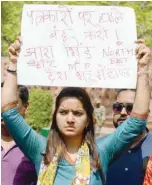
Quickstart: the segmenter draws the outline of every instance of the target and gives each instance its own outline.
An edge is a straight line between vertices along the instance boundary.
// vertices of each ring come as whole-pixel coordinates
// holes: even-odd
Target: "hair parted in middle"
[[[56,119],[56,115],[61,102],[65,97],[74,97],[78,99],[82,104],[85,111],[86,111],[89,122],[88,126],[84,129],[83,136],[84,136],[83,139],[87,144],[89,148],[90,155],[92,156],[92,160],[95,162],[97,169],[99,166],[99,160],[98,156],[95,142],[94,125],[94,120],[93,113],[94,109],[91,102],[90,98],[86,91],[82,88],[76,87],[66,87],[60,92],[56,99],[55,106],[55,108],[52,119],[52,123],[49,134],[47,143],[46,152],[44,155],[44,162],[45,164],[49,164],[52,160],[56,152],[58,144],[59,145],[61,145],[62,151],[60,155],[62,156],[63,153],[65,149],[65,145],[61,136],[59,130],[57,126]]]

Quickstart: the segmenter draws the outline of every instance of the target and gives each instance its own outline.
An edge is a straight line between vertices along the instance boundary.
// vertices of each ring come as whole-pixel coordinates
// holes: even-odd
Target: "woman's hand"
[[[18,38],[14,41],[15,42],[11,44],[8,49],[8,53],[10,61],[15,64],[16,62],[17,64],[17,59],[19,55],[21,48],[21,38],[20,37],[16,37]]]
[[[136,42],[138,45],[136,49],[136,56],[138,60],[138,72],[147,72],[149,70],[149,66],[151,61],[151,52],[149,48],[145,45],[145,41],[140,39]]]
[[[138,75],[147,73],[149,77],[149,90],[152,91],[152,50],[149,49],[145,44],[144,40],[138,40],[137,43],[139,44],[137,48],[136,49],[136,54],[138,61]]]
[[[19,55],[21,47],[21,41],[19,37],[18,37],[13,44],[12,43],[8,49],[8,53],[10,61],[8,65],[7,73],[4,85],[2,90],[2,94],[1,103],[2,107],[6,106],[6,105],[18,100],[17,89],[18,89],[17,86],[17,59]]]

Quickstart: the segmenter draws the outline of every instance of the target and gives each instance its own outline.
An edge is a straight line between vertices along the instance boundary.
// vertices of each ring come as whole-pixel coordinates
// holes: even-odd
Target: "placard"
[[[22,48],[18,63],[18,83],[26,85],[57,86],[67,86],[90,87],[115,88],[136,88],[136,78],[137,64],[135,54],[135,40],[137,40],[135,14],[133,8],[112,6],[79,6],[57,5],[24,5],[22,16],[21,37],[22,35]]]

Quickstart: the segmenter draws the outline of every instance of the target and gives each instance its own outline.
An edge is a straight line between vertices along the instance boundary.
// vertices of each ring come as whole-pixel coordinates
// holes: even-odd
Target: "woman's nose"
[[[74,122],[74,116],[72,112],[69,112],[67,115],[67,122],[71,122],[69,123]]]

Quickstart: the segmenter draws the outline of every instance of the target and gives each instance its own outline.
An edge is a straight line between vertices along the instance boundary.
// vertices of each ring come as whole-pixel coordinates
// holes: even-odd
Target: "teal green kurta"
[[[7,111],[1,114],[10,132],[17,144],[25,154],[35,165],[38,174],[40,166],[42,159],[42,153],[45,153],[46,145],[46,138],[40,135],[30,127],[19,113],[18,113],[16,108]],[[120,127],[116,129],[116,131],[104,138],[99,138],[96,142],[102,168],[105,175],[106,175],[110,162],[118,155],[124,150],[128,148],[129,144],[145,129],[146,125],[146,120],[141,120],[133,117],[129,117]],[[57,171],[55,179],[54,185],[70,185],[75,175],[75,166],[70,164],[65,160],[61,160],[58,165]],[[95,172],[91,171],[91,180],[90,185],[102,185],[100,177],[99,172]]]

